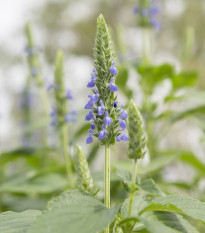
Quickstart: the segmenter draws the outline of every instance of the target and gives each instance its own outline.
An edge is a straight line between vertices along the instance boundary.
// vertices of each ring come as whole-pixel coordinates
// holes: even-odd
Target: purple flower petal
[[[86,140],[86,144],[91,144],[93,141],[93,135],[91,134],[89,134]]]
[[[104,124],[110,126],[112,122],[112,118],[110,116],[109,118],[109,113],[107,112],[105,113],[106,117],[102,120],[106,123]]]
[[[110,83],[109,85],[108,83],[108,86],[111,92],[114,92],[119,90],[119,89],[116,84],[114,84]]]
[[[126,129],[126,122],[124,120],[120,119],[119,119],[121,130],[122,131]]]
[[[67,90],[66,93],[66,98],[71,100],[72,98],[73,100],[73,97],[70,90]]]
[[[127,112],[123,109],[121,109],[121,113],[120,117],[121,119],[125,119],[129,117],[128,116]]]
[[[95,125],[94,122],[91,122],[91,128],[92,130],[95,129]]]
[[[108,132],[104,129],[100,131],[99,132],[99,137],[98,138],[99,140],[103,140]]]
[[[93,112],[94,111],[89,111],[91,112],[88,112],[85,118],[86,121],[91,121],[89,120],[94,119]]]
[[[85,106],[84,109],[92,109],[93,107],[93,102],[91,100],[89,101],[88,102]]]

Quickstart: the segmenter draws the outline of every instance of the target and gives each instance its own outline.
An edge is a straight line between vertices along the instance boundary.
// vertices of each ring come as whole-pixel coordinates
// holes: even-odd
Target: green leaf
[[[126,183],[130,183],[132,180],[132,174],[128,171],[125,169],[118,166],[116,166],[116,175],[121,178],[122,181]],[[136,178],[139,179],[139,177]]]
[[[156,198],[153,200],[151,202],[141,213],[143,213],[149,211],[164,211],[173,212],[189,216],[195,219],[201,220],[201,221],[205,222],[205,203],[195,199],[189,197],[173,195],[169,195],[171,196],[160,197]]]
[[[115,216],[118,212],[118,208],[109,209],[105,207],[102,203],[90,195],[81,191],[77,190],[71,190],[63,193],[52,201],[49,205],[46,211],[33,223],[31,228],[28,233],[64,233],[94,233],[103,231],[105,227],[109,224],[115,220]]]
[[[58,191],[64,188],[67,184],[67,180],[61,175],[56,173],[51,173],[53,174],[48,174],[40,175],[30,174],[18,176],[11,179],[1,184],[0,188],[0,192],[20,193],[31,194],[36,194],[36,193],[40,194],[52,193],[56,191]]]
[[[201,116],[199,115],[204,116],[205,112],[205,106],[203,106],[205,105],[201,106],[187,110],[183,112],[179,113],[172,113],[174,114],[173,117],[170,118],[170,121],[173,123],[180,120],[185,118],[186,117]]]
[[[162,64],[164,65],[156,66],[139,66],[138,69],[139,74],[142,76],[141,80],[144,91],[146,92],[146,91],[148,87],[149,91],[153,89],[157,84],[167,78],[172,79],[173,75],[174,75],[174,71],[173,67],[169,64]],[[149,93],[151,94],[150,91]]]
[[[148,213],[144,213],[140,218],[141,221],[149,232],[154,233],[163,233],[167,232],[167,233],[171,232],[190,233],[198,233],[198,231],[186,220],[181,216],[177,214],[173,213],[157,212],[146,212]]]
[[[205,173],[205,164],[197,158],[194,154],[190,153],[184,153],[186,152],[182,153],[181,152],[180,159],[180,160],[190,165],[199,171]]]
[[[147,193],[151,195],[158,196],[164,195],[163,194],[163,193],[155,182],[151,179],[147,179],[145,180],[140,184],[138,186],[140,189]]]
[[[126,84],[127,84],[129,72],[127,67],[125,66],[120,66],[118,70],[118,75],[116,80],[116,84],[119,88],[125,95],[129,100],[132,96],[132,90],[128,88]]]
[[[41,212],[37,210],[29,210],[19,213],[10,211],[1,213],[0,216],[0,232],[3,233],[26,233],[32,223],[36,220],[37,216],[40,216]]]
[[[44,155],[47,153],[54,151],[56,149],[50,148],[41,148],[37,149],[33,148],[19,148],[12,151],[4,152],[0,154],[0,164],[3,165],[19,158],[29,158]]]
[[[173,88],[175,89],[180,88],[187,87],[195,85],[196,81],[197,81],[198,73],[193,71],[191,72],[181,72],[180,74],[173,76],[172,80]]]
[[[146,208],[149,203],[144,197],[139,196],[135,196],[133,201],[131,217],[137,217],[140,213],[141,212]],[[123,203],[120,210],[121,215],[125,218],[125,216],[126,218],[128,213],[129,199],[126,199]]]
[[[189,222],[179,215],[174,213],[158,212],[147,212],[143,213],[139,218],[139,216],[148,205],[149,207],[149,201],[148,201],[144,198],[140,196],[135,196],[134,198],[131,216],[131,220],[135,218],[140,220],[140,222],[144,224],[144,226],[149,232],[154,233],[166,233],[164,232],[171,233],[177,232],[186,233],[198,233]],[[126,199],[122,205],[120,211],[121,214],[124,218],[123,222],[124,221],[126,221],[128,210],[129,203],[129,199]],[[143,227],[137,222],[134,228],[136,231],[139,227]]]
[[[135,184],[136,188],[137,188],[142,191],[148,194],[156,196],[160,196],[164,194],[163,193],[155,182],[151,179],[147,179],[141,182],[139,177],[137,176],[136,175],[136,180]],[[121,178],[121,179],[126,185],[125,189],[129,191],[129,186],[133,185],[132,184],[132,174],[126,170],[117,166],[116,167],[116,175]]]

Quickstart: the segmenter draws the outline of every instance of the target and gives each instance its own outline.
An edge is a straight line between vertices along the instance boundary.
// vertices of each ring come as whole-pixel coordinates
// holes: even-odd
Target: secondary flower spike
[[[113,45],[109,31],[103,16],[101,13],[97,20],[97,32],[95,40],[94,51],[94,61],[93,65],[94,67],[91,75],[91,79],[88,83],[87,87],[91,89],[93,94],[88,95],[89,100],[85,106],[85,108],[90,110],[87,114],[85,118],[86,122],[92,120],[91,123],[89,133],[86,142],[88,144],[92,143],[94,136],[99,140],[101,145],[108,145],[115,144],[116,140],[119,141],[118,139],[126,141],[128,140],[128,136],[121,131],[126,129],[126,122],[127,114],[125,110],[118,106],[118,102],[117,97],[115,94],[119,89],[115,83],[116,78],[118,73],[116,64],[116,59],[115,54],[113,49]]]
[[[146,139],[145,132],[143,124],[142,117],[133,100],[130,100],[129,105],[129,118],[128,131],[130,140],[129,141],[129,145],[128,154],[129,158],[134,159],[138,159],[143,158],[146,152]]]

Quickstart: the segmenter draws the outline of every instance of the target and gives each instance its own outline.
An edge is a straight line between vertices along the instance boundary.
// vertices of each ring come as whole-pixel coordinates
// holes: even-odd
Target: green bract
[[[128,117],[129,122],[128,126],[129,140],[129,145],[128,154],[129,158],[134,159],[139,159],[143,158],[146,152],[146,138],[141,115],[135,104],[133,100],[130,100],[129,104]]]
[[[66,98],[64,84],[64,71],[63,69],[64,55],[62,51],[58,51],[56,55],[55,66],[55,82],[54,86],[55,92],[56,105],[57,123],[58,125],[62,125],[66,123],[65,120],[66,113],[68,112],[67,100]]]
[[[80,146],[76,146],[75,161],[75,169],[77,173],[77,175],[78,187],[83,190],[88,192],[92,193],[94,187],[93,182],[88,165],[86,158],[83,151]]]

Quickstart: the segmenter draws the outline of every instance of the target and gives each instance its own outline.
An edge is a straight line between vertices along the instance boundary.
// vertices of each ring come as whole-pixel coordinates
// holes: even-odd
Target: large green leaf
[[[0,214],[0,232],[3,233],[26,233],[31,224],[32,224],[41,213],[40,211],[36,210],[28,210],[20,213],[8,211]]]
[[[144,91],[148,88],[149,91],[153,89],[157,84],[167,78],[172,79],[173,75],[174,75],[174,71],[173,67],[169,64],[162,64],[164,65],[156,66],[139,66],[138,69],[139,74],[142,76],[141,81]]]
[[[81,191],[77,190],[71,190],[63,193],[58,197],[51,202],[48,207],[38,219],[33,223],[29,233],[88,233],[92,233],[101,232],[109,224],[115,220],[115,216],[118,212],[118,208],[109,209],[105,207],[102,203],[90,195]]]
[[[43,194],[50,193],[61,190],[67,185],[67,181],[66,178],[59,174],[55,173],[51,173],[49,174],[44,174],[40,175],[30,174],[18,176],[8,180],[1,184],[0,188],[0,192],[23,193],[30,194],[42,193],[40,194]]]
[[[182,72],[179,74],[172,77],[172,81],[173,87],[174,89],[181,88],[189,86],[193,86],[196,82],[198,75],[198,73],[193,71],[189,72]]]
[[[10,151],[1,153],[0,156],[0,164],[3,165],[10,162],[14,161],[16,159],[20,158],[24,158],[28,159],[32,157],[42,156],[46,156],[44,155],[57,150],[54,148],[48,148],[44,147],[46,148],[38,148],[40,149],[32,148],[20,148]]]
[[[139,216],[143,209],[144,209],[149,205],[149,201],[148,201],[144,198],[140,196],[135,196],[132,207],[131,220],[135,218],[140,220],[140,221],[149,232],[154,233],[173,233],[177,232],[186,233],[198,233],[190,223],[181,216],[175,213],[163,212],[157,211],[159,212],[147,212],[143,213],[139,218]],[[125,219],[125,222],[129,220],[127,217],[129,203],[129,199],[126,199],[122,205],[120,210],[121,214]],[[133,228],[137,230],[142,227],[139,223],[138,221]]]
[[[205,203],[195,199],[189,197],[173,195],[169,195],[169,196],[154,198],[151,202],[141,213],[143,213],[149,211],[164,211],[173,212],[189,216],[195,219],[201,220],[201,221],[205,222]]]
[[[165,212],[146,212],[148,213],[144,213],[140,218],[141,222],[144,223],[145,227],[152,233],[176,232],[187,233],[198,233],[198,231],[186,220],[181,216],[177,214],[173,213]],[[163,228],[164,230],[164,231],[162,230]],[[158,232],[157,230],[158,228]]]

